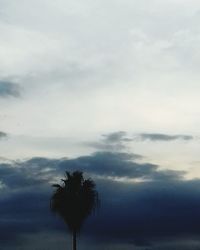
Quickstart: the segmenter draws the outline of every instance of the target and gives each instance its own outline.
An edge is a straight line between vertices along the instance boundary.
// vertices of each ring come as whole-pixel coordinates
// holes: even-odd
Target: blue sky
[[[60,162],[66,161],[66,167],[73,169],[80,168],[101,184],[105,181],[108,186],[119,184],[119,200],[123,201],[124,194],[120,185],[127,185],[127,206],[132,208],[132,197],[128,195],[132,185],[140,185],[142,196],[147,185],[152,192],[152,201],[157,199],[158,204],[164,203],[157,196],[159,188],[164,186],[164,192],[168,197],[172,197],[171,185],[177,187],[177,203],[170,218],[175,218],[182,203],[189,211],[193,208],[186,206],[187,202],[198,205],[198,194],[200,173],[199,169],[200,117],[199,105],[200,78],[199,69],[200,55],[199,51],[200,33],[199,23],[200,19],[200,2],[196,0],[115,0],[104,1],[88,0],[82,1],[54,0],[0,0],[0,122],[0,163],[2,174],[0,181],[1,203],[6,208],[7,201],[18,203],[18,199],[27,198],[24,192],[28,192],[39,199],[32,189],[36,184],[46,199],[51,192],[47,189],[53,180],[58,181],[65,169],[60,169]],[[169,234],[165,237],[146,234],[121,239],[120,248],[130,249],[129,243],[137,249],[169,249],[169,238],[173,242],[173,246],[181,250],[185,246],[200,247],[195,226],[188,225],[187,217],[184,225],[177,219],[177,225],[187,226],[189,230],[176,229],[177,238]],[[22,217],[16,222],[14,204],[11,221],[7,220],[9,214],[5,214],[2,224],[5,228],[22,225],[21,231],[24,247],[31,250],[31,242],[36,235],[42,238],[45,234],[48,244],[52,245],[50,233],[44,226],[49,217],[36,227],[25,223]],[[90,231],[83,237],[83,247],[89,247],[101,228],[95,228],[96,235],[89,237]],[[62,228],[53,222],[60,230],[54,231],[53,224],[49,224],[57,238],[66,243]],[[84,166],[84,162],[97,164],[101,157],[101,167],[92,170]],[[118,249],[119,242],[111,241],[111,249]],[[22,178],[22,172],[29,168],[29,164],[35,166]],[[134,220],[136,215],[128,210],[127,214]],[[123,231],[134,232],[135,228],[123,228]],[[193,197],[190,199],[181,195],[185,192]],[[36,211],[44,213],[45,204]],[[116,218],[122,216],[116,207]],[[3,249],[14,249],[8,243]],[[17,242],[19,235],[14,231],[14,238]],[[138,240],[149,244],[139,246]],[[102,196],[107,190],[101,187]],[[108,248],[108,238],[103,244]],[[151,211],[143,211],[146,217]],[[157,230],[166,231],[158,225]],[[32,187],[26,186],[30,180]],[[17,182],[16,186],[11,186],[12,182]],[[110,232],[110,240],[113,232],[111,227]],[[167,213],[164,209],[161,217]],[[198,213],[194,212],[198,222]],[[191,217],[190,212],[184,216]],[[187,240],[182,235],[188,235]]]

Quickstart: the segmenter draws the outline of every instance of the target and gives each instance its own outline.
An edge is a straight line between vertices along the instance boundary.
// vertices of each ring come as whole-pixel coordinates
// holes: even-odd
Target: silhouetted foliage
[[[65,179],[62,179],[63,185],[55,184],[52,186],[56,188],[51,199],[51,210],[63,218],[63,219],[68,226],[69,230],[73,233],[73,249],[76,249],[76,233],[79,232],[82,225],[84,221],[97,207],[99,203],[98,193],[95,189],[95,183],[90,179],[84,179],[82,172],[78,171],[71,173],[66,171]]]

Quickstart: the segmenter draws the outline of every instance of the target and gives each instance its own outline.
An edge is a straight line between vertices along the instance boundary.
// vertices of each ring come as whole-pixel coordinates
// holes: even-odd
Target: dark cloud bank
[[[44,232],[51,234],[57,232],[62,233],[66,229],[61,220],[50,213],[49,206],[49,200],[53,190],[50,183],[55,182],[55,177],[60,177],[64,174],[65,170],[82,170],[88,175],[95,179],[101,200],[101,207],[96,216],[92,216],[85,224],[82,237],[90,240],[99,244],[129,244],[129,249],[134,249],[134,245],[140,249],[165,249],[161,247],[156,248],[156,246],[165,242],[178,242],[184,240],[198,239],[200,232],[200,180],[187,181],[183,180],[184,172],[170,171],[159,171],[158,166],[148,163],[140,164],[136,162],[137,156],[124,153],[98,152],[89,156],[84,156],[74,159],[57,159],[35,158],[26,161],[0,165],[0,193],[1,191],[0,200],[0,249],[6,249],[9,245],[10,249],[16,249],[16,247],[25,244],[22,239],[26,235],[37,234]],[[176,243],[177,246],[169,249],[185,249]],[[121,178],[128,178],[130,182],[123,182]],[[139,179],[143,182],[132,182]]]

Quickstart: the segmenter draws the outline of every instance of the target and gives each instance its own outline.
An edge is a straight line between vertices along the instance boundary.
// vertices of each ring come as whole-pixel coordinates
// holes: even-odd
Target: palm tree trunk
[[[72,239],[73,237],[73,242],[72,249],[75,250],[77,249],[76,244],[77,246],[76,242],[76,238],[77,234],[76,236],[76,230],[73,231]]]

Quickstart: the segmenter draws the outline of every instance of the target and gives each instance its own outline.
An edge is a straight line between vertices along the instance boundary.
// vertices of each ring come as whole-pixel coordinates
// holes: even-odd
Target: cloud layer
[[[1,164],[0,169],[1,182],[0,189],[0,212],[2,216],[0,227],[1,230],[0,241],[4,246],[23,244],[23,236],[44,232],[48,234],[57,231],[61,233],[65,231],[65,227],[61,220],[50,214],[49,205],[49,200],[52,193],[51,183],[59,182],[58,177],[62,177],[65,171],[82,170],[86,175],[90,176],[95,180],[101,199],[101,207],[96,216],[90,218],[86,223],[83,232],[84,237],[89,238],[93,241],[103,244],[109,242],[112,244],[123,244],[129,242],[129,244],[139,246],[143,249],[143,246],[154,246],[163,242],[172,237],[177,241],[182,240],[187,234],[188,239],[192,237],[197,237],[200,232],[199,228],[200,218],[200,180],[188,181],[183,180],[184,173],[175,171],[160,171],[157,166],[149,163],[143,164],[136,163],[133,155],[122,153],[98,152],[92,155],[79,157],[74,159],[68,159],[64,158],[60,159],[34,158],[26,161]]]

